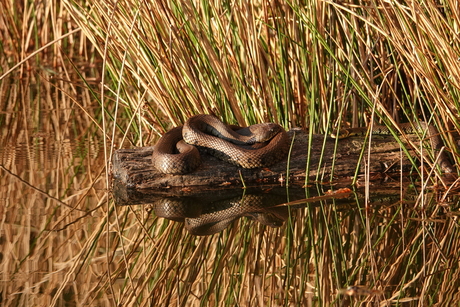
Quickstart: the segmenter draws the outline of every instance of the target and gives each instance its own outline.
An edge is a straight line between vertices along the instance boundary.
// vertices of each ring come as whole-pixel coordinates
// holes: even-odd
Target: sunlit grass
[[[458,303],[458,245],[457,200],[441,201],[429,192],[419,199],[407,201],[370,199],[356,193],[356,201],[346,207],[334,200],[293,210],[284,228],[270,229],[243,218],[221,233],[206,238],[187,234],[182,225],[153,217],[142,207],[116,207],[103,189],[110,183],[104,174],[111,152],[119,146],[144,145],[193,114],[214,112],[227,122],[245,124],[267,121],[279,122],[287,128],[298,126],[310,129],[310,133],[328,133],[335,124],[358,126],[381,122],[393,127],[399,122],[419,120],[435,124],[450,151],[455,151],[458,126],[459,53],[457,3],[412,2],[410,6],[396,2],[366,2],[346,3],[307,1],[282,2],[152,1],[95,1],[52,2],[47,6],[25,1],[16,5],[0,0],[0,59],[2,80],[0,84],[2,136],[28,141],[7,115],[13,110],[23,110],[21,122],[55,135],[64,148],[68,138],[94,139],[91,150],[70,156],[75,149],[69,148],[51,164],[43,154],[24,151],[36,158],[31,170],[10,160],[1,161],[5,203],[2,207],[2,303],[6,306],[29,305],[64,305],[69,301],[78,305],[232,306],[245,303],[251,306],[326,306],[333,303],[359,306],[362,302],[424,306],[440,302],[446,305]],[[379,291],[377,296],[346,297],[338,290],[359,284]],[[96,60],[102,55],[106,72],[87,70],[88,66],[102,68]],[[98,147],[107,136],[105,164]],[[19,83],[9,77],[24,77],[31,82]],[[9,69],[27,58],[31,58],[4,76]],[[79,26],[84,34],[71,33]],[[318,187],[319,193],[325,193],[326,187]],[[401,199],[409,195],[401,189]]]
[[[336,125],[367,126],[372,121],[394,126],[399,122],[421,120],[436,125],[449,150],[456,151],[455,140],[458,127],[456,115],[458,107],[458,82],[454,76],[458,75],[458,46],[452,25],[458,22],[456,14],[443,14],[434,3],[428,3],[426,9],[385,4],[353,5],[308,1],[304,3],[294,2],[289,5],[269,5],[264,2],[251,4],[188,2],[154,2],[149,4],[118,1],[115,8],[104,2],[95,2],[89,16],[76,3],[68,4],[74,17],[88,37],[105,57],[106,64],[116,90],[120,111],[126,111],[134,120],[131,127],[137,131],[135,143],[144,144],[150,140],[150,135],[141,131],[153,131],[160,134],[194,114],[212,112],[231,123],[247,124],[266,121],[281,122],[286,128],[297,126],[306,127],[313,133],[327,133]],[[421,16],[411,11],[424,11]],[[109,43],[106,50],[101,42]],[[450,11],[448,2],[444,10]]]
[[[108,7],[106,2],[96,2],[90,14],[82,18],[84,10],[74,10],[74,17],[105,57],[107,68],[124,101],[119,101],[121,108],[136,119],[132,124],[139,131],[134,142],[140,145],[148,142],[140,132],[153,130],[159,134],[196,113],[213,112],[228,122],[246,124],[264,121],[277,121],[288,127],[299,126],[309,128],[311,133],[326,133],[337,124],[356,126],[380,122],[392,126],[401,121],[421,120],[435,124],[450,148],[454,148],[450,134],[456,130],[456,84],[446,93],[445,86],[437,82],[444,58],[432,42],[438,37],[424,36],[424,44],[435,57],[415,53],[407,44],[417,44],[418,35],[399,25],[406,24],[416,33],[420,22],[426,22],[420,28],[433,29],[431,22],[437,22],[440,29],[444,23],[457,23],[454,15],[434,20],[424,19],[415,21],[407,12],[417,9],[377,3],[348,6],[341,4],[310,1],[303,3],[294,2],[289,5],[192,2],[154,2],[149,4],[118,1],[116,7]],[[417,229],[427,229],[424,223],[409,223],[408,212],[395,203],[395,212],[391,206],[383,216],[367,213],[369,207],[365,204],[355,213],[336,213],[328,204],[298,213],[276,241],[281,246],[273,251],[264,234],[264,245],[253,238],[244,243],[234,229],[209,239],[198,240],[197,258],[212,253],[212,259],[204,258],[193,266],[179,264],[184,275],[177,284],[171,278],[165,283],[156,283],[148,292],[158,294],[155,299],[193,304],[205,305],[208,301],[231,305],[238,301],[237,297],[248,297],[262,305],[288,305],[293,302],[325,304],[343,299],[337,289],[360,283],[381,290],[385,297],[369,297],[367,301],[388,299],[419,302],[411,280],[422,276],[412,270],[413,256],[419,256],[421,246],[426,246],[426,237],[421,238]],[[390,230],[403,224],[403,239],[395,244]],[[444,45],[451,52],[448,61],[455,59],[457,45]],[[227,251],[243,256],[236,267]],[[255,271],[248,260],[266,259]],[[414,263],[414,267],[423,268],[428,264],[425,259]],[[238,230],[250,237],[251,229],[241,226]],[[395,257],[388,259],[380,255],[389,253]],[[445,41],[455,41],[449,32]],[[398,247],[390,253],[386,245]],[[110,47],[106,50],[98,42],[104,42]],[[183,288],[183,280],[193,284]],[[162,271],[162,264],[151,269]],[[209,244],[210,250],[205,250],[202,244]],[[194,299],[190,293],[202,293]],[[404,236],[416,232],[415,238]],[[232,239],[222,240],[228,233]],[[400,251],[410,251],[407,257]],[[241,243],[248,248],[241,251]],[[405,293],[408,286],[413,293]],[[432,70],[425,69],[429,62]]]

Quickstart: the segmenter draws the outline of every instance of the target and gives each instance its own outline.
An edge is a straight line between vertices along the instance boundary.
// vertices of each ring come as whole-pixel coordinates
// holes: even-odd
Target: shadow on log
[[[221,161],[207,154],[202,154],[203,164],[194,172],[183,175],[169,175],[158,172],[152,165],[151,158],[153,147],[148,147],[129,149],[121,149],[116,151],[113,158],[113,177],[127,188],[144,189],[167,189],[171,187],[222,186],[228,185],[237,186],[242,186],[242,180],[247,184],[264,184],[285,183],[288,178],[290,183],[303,183],[307,177],[311,180],[329,182],[333,179],[354,176],[358,164],[362,174],[365,162],[371,173],[382,173],[388,171],[407,171],[411,169],[412,165],[396,140],[391,136],[372,135],[371,157],[367,159],[367,143],[364,137],[354,137],[338,140],[322,135],[313,135],[310,144],[308,132],[300,130],[290,130],[289,137],[294,140],[290,158],[268,168],[252,169],[244,169]],[[364,147],[364,158],[359,160]],[[416,135],[411,141],[417,142]]]

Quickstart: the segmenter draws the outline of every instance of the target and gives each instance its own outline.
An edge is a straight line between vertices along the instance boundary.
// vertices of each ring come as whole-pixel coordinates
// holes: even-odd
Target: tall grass
[[[138,119],[132,123],[137,129],[138,144],[148,143],[149,138],[143,140],[141,131],[162,133],[172,125],[178,125],[192,114],[213,112],[229,122],[248,124],[264,121],[280,122],[287,127],[302,126],[316,133],[323,133],[338,125],[367,125],[372,121],[394,126],[401,121],[425,121],[437,126],[450,151],[457,151],[454,140],[458,129],[458,89],[459,49],[456,28],[459,22],[454,3],[446,2],[441,6],[432,1],[411,4],[370,2],[353,4],[315,1],[267,2],[188,1],[116,2],[95,1],[87,10],[85,2],[65,1],[67,7],[88,37],[105,57],[105,62],[113,82],[116,86],[117,100],[122,109]]]
[[[1,296],[3,305],[93,305],[268,306],[325,306],[333,304],[357,305],[366,304],[424,306],[438,302],[447,305],[458,303],[458,198],[437,199],[435,193],[424,193],[415,201],[406,201],[406,191],[401,191],[401,200],[370,204],[357,190],[351,208],[330,200],[292,211],[285,228],[269,229],[243,218],[222,233],[209,237],[191,237],[179,224],[152,217],[143,207],[115,207],[104,189],[104,157],[85,155],[108,138],[119,146],[141,145],[194,113],[213,112],[229,122],[244,124],[273,120],[289,127],[308,127],[312,133],[327,133],[333,125],[365,125],[374,120],[392,125],[400,121],[421,119],[435,124],[452,151],[458,125],[458,11],[456,2],[380,2],[254,1],[250,2],[220,1],[53,1],[46,4],[25,1],[13,7],[7,0],[0,0],[0,61],[2,72],[0,97],[9,97],[1,102],[2,142],[13,138],[28,145],[30,125],[46,135],[57,135],[49,142],[61,145],[64,153],[52,160],[42,151],[30,166],[5,157],[1,162],[2,197],[1,216],[2,271]],[[360,297],[346,297],[341,290],[351,285],[363,285],[378,292]],[[96,140],[79,157],[66,141],[77,138]],[[5,76],[7,71],[37,50],[36,56]],[[99,55],[108,73],[88,70],[88,64],[99,68]],[[75,29],[78,24],[84,34],[64,36]],[[21,113],[18,121],[8,116],[12,109]],[[11,77],[25,77],[26,83],[18,85]],[[54,40],[49,49],[39,49]],[[325,193],[325,187],[317,187],[320,194]],[[24,150],[33,158],[36,152]],[[80,76],[71,75],[75,68]]]
[[[107,7],[106,3],[95,3],[91,15],[80,18],[84,13],[75,2],[72,6],[75,18],[80,22],[88,37],[95,42],[107,41],[112,46],[108,50],[107,65],[112,77],[126,95],[126,101],[132,110],[139,110],[139,105],[148,102],[148,111],[152,114],[145,114],[144,118],[156,128],[163,126],[159,120],[165,117],[176,125],[192,114],[206,112],[215,112],[229,121],[236,121],[241,124],[271,120],[288,125],[309,126],[317,131],[326,129],[329,104],[333,93],[329,87],[325,86],[332,73],[324,64],[332,59],[322,48],[316,51],[317,41],[324,38],[301,19],[316,20],[317,3],[308,3],[309,11],[302,11],[301,17],[287,5],[270,5],[264,2],[252,4],[245,3],[213,2],[171,2],[133,3],[121,1],[114,7]],[[310,32],[313,39],[309,39],[305,32]],[[317,28],[323,28],[327,24],[321,23]],[[115,27],[111,21],[118,21]]]
[[[454,136],[458,128],[458,43],[457,36],[458,18],[455,3],[446,2],[441,6],[434,2],[413,3],[409,6],[400,3],[372,2],[343,3],[311,1],[271,2],[189,1],[114,2],[96,1],[87,11],[85,2],[65,2],[84,32],[103,55],[120,105],[134,120],[130,129],[160,134],[172,126],[179,125],[192,114],[214,112],[228,122],[247,124],[263,121],[277,121],[288,127],[299,126],[308,128],[313,133],[325,133],[336,125],[365,126],[375,121],[394,126],[400,121],[425,121],[436,125],[449,148],[455,152]],[[282,244],[280,249],[271,245],[272,232],[259,234],[240,226],[238,235],[233,230],[212,238],[210,242],[198,240],[193,259],[197,266],[190,267],[186,259],[189,252],[169,259],[179,259],[175,267],[189,268],[173,282],[174,274],[168,274],[169,281],[153,278],[151,287],[143,288],[153,295],[152,301],[196,305],[200,304],[233,305],[243,299],[253,305],[327,304],[344,299],[337,290],[350,284],[363,284],[383,290],[383,296],[367,297],[368,302],[384,301],[388,304],[406,301],[413,305],[422,305],[437,298],[438,292],[428,292],[438,278],[449,278],[435,270],[441,264],[438,251],[451,250],[450,243],[427,251],[427,235],[436,242],[439,234],[429,235],[431,228],[423,221],[416,223],[408,222],[428,214],[397,207],[372,215],[364,205],[361,217],[343,217],[325,204],[321,210],[313,208],[296,216],[283,239],[273,239]],[[150,142],[140,132],[133,141],[140,145]],[[151,266],[152,272],[162,272],[159,266]],[[414,282],[421,282],[420,288],[413,286]],[[402,231],[401,240],[393,241]],[[355,236],[341,236],[352,232]]]

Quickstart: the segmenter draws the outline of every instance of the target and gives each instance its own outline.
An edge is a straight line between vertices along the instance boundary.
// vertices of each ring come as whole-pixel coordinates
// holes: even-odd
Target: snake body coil
[[[152,161],[155,167],[163,173],[176,174],[182,174],[191,172],[199,166],[201,161],[197,148],[207,152],[226,162],[249,169],[270,166],[285,158],[288,148],[288,136],[282,127],[273,123],[259,124],[234,131],[214,116],[201,114],[191,117],[183,126],[172,129],[161,138],[155,146]]]

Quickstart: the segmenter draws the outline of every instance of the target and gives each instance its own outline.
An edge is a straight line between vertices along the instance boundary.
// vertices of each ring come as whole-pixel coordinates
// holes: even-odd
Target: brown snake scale
[[[224,161],[248,169],[270,166],[282,160],[286,157],[289,145],[286,131],[279,125],[272,123],[267,123],[254,125],[234,131],[214,116],[202,114],[189,118],[183,126],[174,128],[161,137],[155,146],[152,158],[153,165],[161,172],[171,174],[185,174],[193,171],[202,163],[198,149],[203,150]]]
[[[171,174],[183,174],[193,172],[201,163],[201,158],[198,149],[206,152],[226,162],[248,169],[270,166],[286,158],[289,146],[289,139],[285,130],[277,124],[271,123],[258,124],[234,130],[212,115],[201,114],[189,118],[183,126],[174,128],[161,137],[154,149],[152,160],[155,167],[161,172]],[[422,134],[428,140],[432,149],[439,152],[443,145],[441,137],[434,126],[421,122],[414,125],[410,123],[400,124],[398,128],[402,134]],[[344,138],[367,133],[367,128],[351,128],[341,130],[331,137]],[[439,158],[439,164],[444,172],[451,173],[455,171],[444,151]],[[374,125],[371,134],[391,135],[391,131],[386,126]]]

